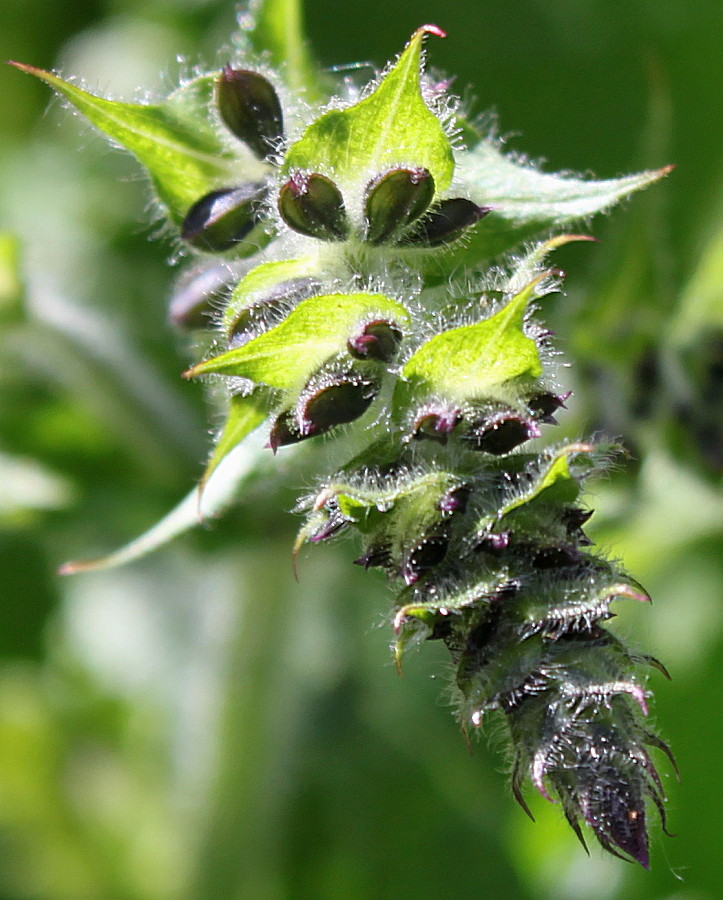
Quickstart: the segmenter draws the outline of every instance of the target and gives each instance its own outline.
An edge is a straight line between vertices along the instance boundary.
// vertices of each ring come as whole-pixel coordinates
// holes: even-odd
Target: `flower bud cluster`
[[[361,419],[371,431],[369,446],[300,507],[308,513],[297,544],[320,543],[357,529],[364,544],[356,565],[382,569],[399,588],[394,615],[394,654],[399,666],[406,647],[421,640],[443,640],[452,656],[462,730],[478,729],[490,713],[504,717],[513,745],[512,789],[516,798],[529,813],[521,788],[526,776],[546,799],[558,799],[569,822],[583,841],[581,822],[588,824],[604,849],[648,866],[647,800],[664,816],[662,784],[646,747],[668,748],[644,725],[648,696],[637,658],[603,627],[617,599],[648,600],[646,593],[616,565],[595,552],[582,528],[591,514],[579,500],[583,480],[606,455],[589,444],[569,444],[538,451],[530,444],[565,406],[569,393],[552,389],[546,361],[547,333],[529,323],[529,307],[550,275],[534,265],[524,289],[514,273],[497,312],[485,314],[483,303],[476,322],[460,327],[437,315],[435,336],[425,341],[416,310],[426,295],[411,296],[402,285],[394,297],[338,291],[340,269],[347,283],[369,284],[391,248],[428,250],[456,241],[491,210],[463,196],[439,197],[434,173],[426,163],[385,166],[372,177],[360,170],[361,219],[355,221],[345,201],[345,191],[323,167],[295,167],[279,156],[284,139],[282,106],[270,82],[258,72],[225,68],[218,81],[217,100],[221,120],[262,162],[280,166],[280,185],[274,198],[273,179],[209,193],[188,210],[181,236],[202,251],[223,252],[244,239],[274,206],[290,231],[318,242],[310,257],[264,262],[239,283],[224,314],[225,351],[190,371],[245,378],[253,391],[267,391],[270,422],[267,446],[273,450],[330,433]],[[367,255],[340,255],[332,275],[325,267],[332,258],[323,247],[362,244]],[[392,397],[390,408],[364,418],[379,396]]]
[[[42,76],[147,165],[189,252],[200,252],[206,263],[182,283],[171,307],[172,321],[194,329],[210,322],[216,304],[217,343],[211,355],[184,374],[226,379],[231,397],[228,418],[205,475],[253,429],[268,418],[268,447],[273,451],[325,435],[334,440],[353,428],[357,454],[300,506],[307,514],[295,549],[357,530],[363,546],[357,565],[384,570],[395,589],[393,654],[399,667],[406,647],[424,640],[444,642],[451,657],[462,731],[478,730],[490,714],[504,721],[512,746],[512,790],[527,811],[522,786],[527,777],[547,800],[557,800],[578,836],[584,822],[606,850],[648,866],[647,806],[657,808],[665,825],[662,784],[647,748],[671,752],[645,724],[649,705],[643,664],[665,671],[656,660],[631,653],[605,626],[618,599],[648,600],[640,586],[593,547],[583,529],[592,512],[580,500],[584,479],[603,466],[609,451],[582,442],[545,447],[538,443],[570,395],[557,389],[545,332],[533,322],[534,303],[556,286],[560,274],[543,269],[545,255],[574,236],[551,237],[516,262],[509,277],[479,278],[481,261],[571,217],[552,195],[573,183],[516,167],[480,137],[469,152],[450,139],[448,117],[439,113],[448,82],[425,91],[421,52],[425,35],[444,33],[428,24],[417,31],[395,64],[357,102],[331,101],[292,142],[287,130],[293,118],[268,76],[252,68],[226,67],[213,78],[210,107],[193,110],[201,134],[188,137],[189,113],[181,103],[209,97],[204,80],[164,106],[138,108],[96,98],[46,72]],[[591,201],[582,180],[572,186],[576,218],[596,212],[661,175],[596,182]],[[460,301],[458,284],[465,284],[466,325],[444,310],[446,300]],[[221,156],[218,165],[196,146],[201,139]],[[497,208],[507,189],[510,208]],[[169,153],[183,171],[176,176]]]

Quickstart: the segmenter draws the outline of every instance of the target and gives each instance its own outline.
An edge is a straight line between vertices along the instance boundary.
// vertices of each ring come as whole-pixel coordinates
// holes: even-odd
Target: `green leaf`
[[[290,146],[282,169],[286,174],[296,169],[316,172],[333,179],[347,196],[355,194],[359,199],[367,182],[384,171],[396,166],[424,167],[432,174],[438,192],[444,192],[450,185],[454,169],[454,160],[450,143],[439,120],[424,102],[420,87],[421,50],[425,33],[441,34],[434,26],[423,26],[414,35],[394,66],[371,95],[348,109],[330,109],[308,127],[299,141]]]
[[[159,198],[167,208],[172,219],[179,225],[191,205],[211,190],[260,177],[264,168],[249,155],[248,160],[234,157],[217,135],[212,117],[214,76],[203,76],[181,87],[160,104],[136,104],[105,99],[86,92],[49,72],[14,62],[19,69],[42,79],[61,94],[100,131],[132,153],[147,170]]]
[[[228,416],[213,451],[203,476],[199,490],[203,493],[208,480],[221,462],[242,440],[262,423],[268,414],[268,402],[264,391],[256,390],[250,394],[240,395],[233,395],[230,399]]]
[[[319,75],[308,50],[304,35],[302,3],[297,0],[258,0],[252,5],[251,16],[252,25],[247,34],[251,47],[258,53],[267,52],[272,65],[283,69],[285,79],[292,90],[306,89],[308,96],[313,100],[318,94]]]
[[[317,274],[319,267],[318,257],[314,255],[296,259],[275,261],[264,263],[252,269],[236,286],[224,312],[223,321],[224,331],[229,332],[241,312],[253,299],[261,299],[262,295],[284,282]]]
[[[597,213],[605,211],[636,191],[646,188],[668,174],[672,167],[609,180],[596,180],[545,173],[502,154],[491,141],[481,141],[473,150],[458,155],[455,177],[460,186],[460,193],[480,205],[492,207],[492,212],[471,231],[469,242],[459,249],[455,261],[464,259],[472,265],[510,250],[521,242],[567,226]]]
[[[318,508],[332,498],[336,500],[339,508],[345,517],[354,522],[367,510],[375,508],[382,512],[388,512],[398,502],[414,496],[432,497],[431,503],[435,504],[444,493],[458,484],[460,479],[451,473],[435,470],[415,477],[402,479],[395,483],[386,478],[376,485],[369,482],[358,484],[347,481],[333,481],[326,486],[316,499],[314,506]]]
[[[459,401],[489,396],[494,389],[510,381],[523,378],[534,379],[541,375],[542,367],[536,342],[524,333],[524,321],[527,307],[543,274],[532,281],[493,316],[475,324],[455,328],[437,335],[420,347],[403,368],[402,377],[395,392],[395,407],[405,407],[412,393],[439,393]]]
[[[592,453],[594,448],[590,444],[574,443],[558,449],[546,467],[542,468],[523,493],[502,508],[499,519],[533,501],[558,504],[575,502],[580,492],[580,482],[570,471],[569,456],[583,453],[587,454]]]
[[[402,305],[379,294],[358,293],[354,294],[332,294],[313,297],[301,302],[282,323],[241,346],[197,365],[184,374],[188,377],[212,373],[242,377],[285,391],[299,390],[309,376],[331,357],[345,350],[346,343],[363,322],[378,319],[390,320],[400,325],[408,321],[407,311]]]
[[[201,495],[197,486],[162,519],[140,536],[107,556],[92,560],[69,562],[60,567],[59,574],[66,575],[116,568],[144,557],[209,518],[218,517],[230,507],[239,495],[243,484],[257,465],[259,450],[238,445],[226,455],[209,478]]]

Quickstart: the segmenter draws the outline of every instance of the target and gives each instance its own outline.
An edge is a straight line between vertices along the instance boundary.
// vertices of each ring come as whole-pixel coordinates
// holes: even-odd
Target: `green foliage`
[[[161,104],[133,104],[109,100],[92,95],[48,72],[16,63],[17,67],[42,79],[61,94],[94,125],[108,137],[134,154],[147,171],[159,198],[173,221],[180,224],[192,202],[204,194],[238,176],[234,171],[235,158],[221,140],[211,118],[214,77],[206,76],[195,79],[174,92]],[[253,171],[250,160],[246,166]]]
[[[290,147],[285,157],[283,171],[290,172],[295,169],[318,171],[338,181],[343,188],[352,189],[362,179],[396,166],[412,164],[426,169],[432,174],[438,193],[449,189],[454,169],[454,161],[451,146],[441,123],[424,101],[420,91],[420,61],[423,41],[426,33],[441,34],[434,26],[424,26],[417,31],[396,63],[385,76],[374,92],[358,103],[347,108],[329,110],[308,126],[301,138]]]
[[[438,392],[460,401],[483,395],[495,386],[503,386],[510,382],[526,380],[531,382],[540,377],[542,370],[538,349],[534,340],[525,334],[525,316],[536,285],[545,276],[541,276],[516,295],[498,312],[478,323],[447,330],[428,341],[411,357],[402,370],[402,378],[409,383],[411,390],[424,389],[429,393]]]
[[[549,229],[557,229],[607,210],[631,194],[648,187],[671,171],[670,167],[620,178],[601,181],[546,173],[503,155],[495,144],[483,139],[470,152],[461,158],[456,175],[472,200],[492,207],[495,216],[478,228],[469,245],[461,249],[466,263],[471,264],[494,257]]]
[[[312,297],[301,302],[278,326],[258,336],[242,346],[200,363],[187,373],[189,377],[204,374],[215,373],[246,378],[256,383],[287,392],[299,390],[307,378],[330,358],[344,350],[351,336],[367,322],[380,318],[389,319],[403,326],[409,318],[404,306],[379,294],[331,294]]]

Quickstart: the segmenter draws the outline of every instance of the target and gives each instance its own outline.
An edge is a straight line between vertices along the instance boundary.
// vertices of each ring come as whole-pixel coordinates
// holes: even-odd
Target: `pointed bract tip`
[[[569,243],[576,242],[598,242],[597,238],[591,235],[574,233],[576,234],[564,234],[558,235],[544,242],[543,246],[550,250],[556,249]]]
[[[103,560],[97,560],[78,561],[70,561],[63,564],[57,569],[57,575],[62,576],[73,575],[91,571],[101,566]]]
[[[292,550],[292,569],[295,581],[298,583],[300,581],[298,569],[298,556],[301,546],[305,541],[297,539]]]
[[[6,63],[20,70],[29,74],[45,74],[45,70],[31,65],[12,60],[7,60]]]
[[[413,40],[418,35],[431,34],[441,38],[446,38],[447,34],[443,29],[433,24],[424,24],[417,29],[413,36]]]
[[[201,507],[205,488],[211,473],[207,469],[202,478],[198,486],[196,494],[196,513],[197,523],[202,526],[206,524],[206,520]]]

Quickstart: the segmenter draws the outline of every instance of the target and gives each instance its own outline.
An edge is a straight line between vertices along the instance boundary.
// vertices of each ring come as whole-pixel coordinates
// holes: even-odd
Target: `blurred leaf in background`
[[[388,608],[384,587],[352,569],[349,546],[302,560],[300,586],[290,574],[294,496],[311,478],[312,454],[279,459],[248,479],[238,511],[128,569],[58,580],[53,571],[62,560],[107,552],[153,524],[199,479],[207,450],[207,416],[202,389],[180,379],[193,349],[167,325],[171,243],[154,237],[146,188],[133,161],[114,151],[29,78],[9,69],[0,74],[3,141],[0,151],[0,592],[0,897],[58,900],[277,898],[530,898],[715,900],[720,894],[719,850],[723,837],[716,783],[723,758],[721,600],[720,399],[723,298],[723,120],[717,115],[723,92],[723,8],[719,1],[630,0],[623,10],[601,0],[458,0],[450,8],[422,0],[390,9],[382,0],[364,0],[352,10],[331,0],[315,0],[305,9],[309,40],[324,67],[359,62],[365,76],[389,59],[420,22],[437,22],[451,35],[431,56],[478,114],[493,107],[507,148],[546,158],[545,169],[592,172],[600,178],[675,163],[675,174],[595,230],[602,244],[564,247],[568,294],[549,311],[576,390],[568,432],[576,436],[596,428],[621,438],[632,457],[610,480],[592,487],[597,540],[621,558],[656,600],[652,610],[623,609],[618,626],[636,645],[667,663],[674,682],[655,684],[659,727],[676,751],[684,782],[667,777],[674,841],[653,840],[654,866],[650,875],[596,853],[588,860],[549,804],[534,803],[535,825],[508,798],[493,735],[468,755],[448,709],[436,702],[443,658],[427,651],[398,680],[389,662],[386,632],[375,627]],[[66,4],[55,0],[8,0],[0,42],[4,57],[79,76],[89,88],[129,100],[166,95],[197,62],[220,67],[236,22],[233,5],[212,0]],[[278,24],[293,23],[294,5],[287,0],[285,15],[264,25],[290,48],[299,72],[309,65],[303,46]]]

